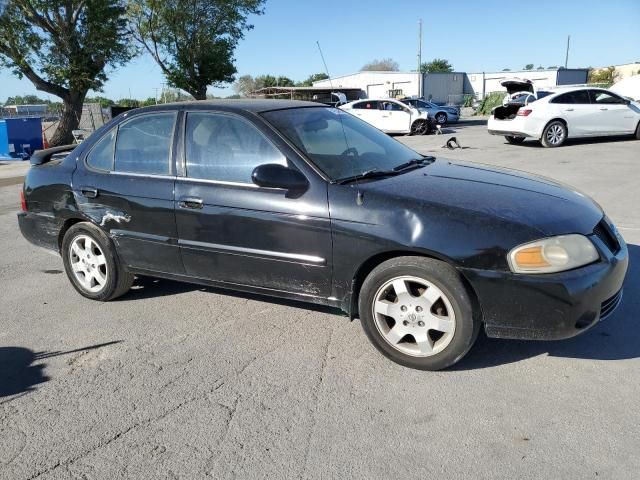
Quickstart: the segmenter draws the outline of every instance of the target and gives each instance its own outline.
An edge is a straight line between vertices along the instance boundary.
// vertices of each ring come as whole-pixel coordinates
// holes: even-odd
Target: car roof
[[[162,104],[135,109],[136,112],[149,111],[157,111],[183,109],[207,109],[214,108],[227,111],[245,111],[255,113],[259,113],[276,110],[305,107],[323,107],[330,108],[327,105],[316,102],[292,100],[274,99],[220,99],[218,100],[205,100],[181,102]]]

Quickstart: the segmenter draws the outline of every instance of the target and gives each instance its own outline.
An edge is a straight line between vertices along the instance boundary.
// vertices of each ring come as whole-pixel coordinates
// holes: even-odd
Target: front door
[[[634,133],[636,126],[636,116],[624,99],[612,93],[601,90],[590,90],[594,119],[598,121],[594,123],[594,128],[600,133],[607,134]]]
[[[319,178],[310,178],[300,158],[259,120],[254,122],[232,113],[187,111],[184,133],[184,173],[176,182],[176,219],[183,262],[188,275],[237,286],[247,286],[268,291],[288,292],[319,297],[329,297],[331,289],[331,234],[327,200],[327,184]],[[310,180],[309,190],[293,195],[281,189],[258,188],[251,180],[251,173],[256,166],[269,163],[286,164],[302,171]]]
[[[176,112],[160,112],[138,115],[123,122],[106,133],[82,158],[83,166],[75,170],[73,177],[74,195],[80,211],[109,234],[117,245],[118,254],[124,263],[133,269],[177,273],[184,273],[177,241],[173,194],[175,179],[172,164]]]
[[[577,90],[572,92],[568,92],[559,96],[552,101],[560,111],[558,113],[567,121],[568,137],[591,135],[595,134],[592,127],[593,119],[593,110],[587,90]]]
[[[381,112],[381,124],[380,129],[386,132],[403,133],[410,131],[411,118],[411,114],[409,109],[400,105],[398,102],[384,101],[380,101],[379,104]]]

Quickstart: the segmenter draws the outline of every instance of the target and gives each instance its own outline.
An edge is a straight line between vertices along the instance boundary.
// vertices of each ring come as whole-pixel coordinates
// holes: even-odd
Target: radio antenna
[[[327,74],[330,85],[331,90],[333,91],[332,81],[323,53],[320,46],[319,41],[316,41],[325,69],[326,74]]]

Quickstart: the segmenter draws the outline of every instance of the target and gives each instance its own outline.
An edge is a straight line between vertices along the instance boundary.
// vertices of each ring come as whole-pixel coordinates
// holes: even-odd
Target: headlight
[[[508,262],[512,271],[516,273],[538,274],[559,272],[569,270],[592,263],[599,259],[599,255],[593,244],[587,237],[577,234],[566,235],[548,238],[521,245],[511,250],[508,255]]]

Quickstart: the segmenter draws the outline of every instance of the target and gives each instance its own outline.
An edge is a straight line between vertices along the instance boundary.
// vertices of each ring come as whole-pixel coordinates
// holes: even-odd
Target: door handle
[[[98,195],[98,190],[95,188],[86,186],[82,186],[81,188],[80,186],[80,193],[84,196],[88,198],[96,198]]]
[[[179,200],[179,206],[183,208],[196,209],[202,209],[203,207],[203,200],[199,198],[193,197],[184,197]]]
[[[564,110],[570,112],[573,111],[575,110],[573,108],[568,108]]]
[[[602,111],[605,111],[609,109],[605,107],[603,107],[599,109]]]

